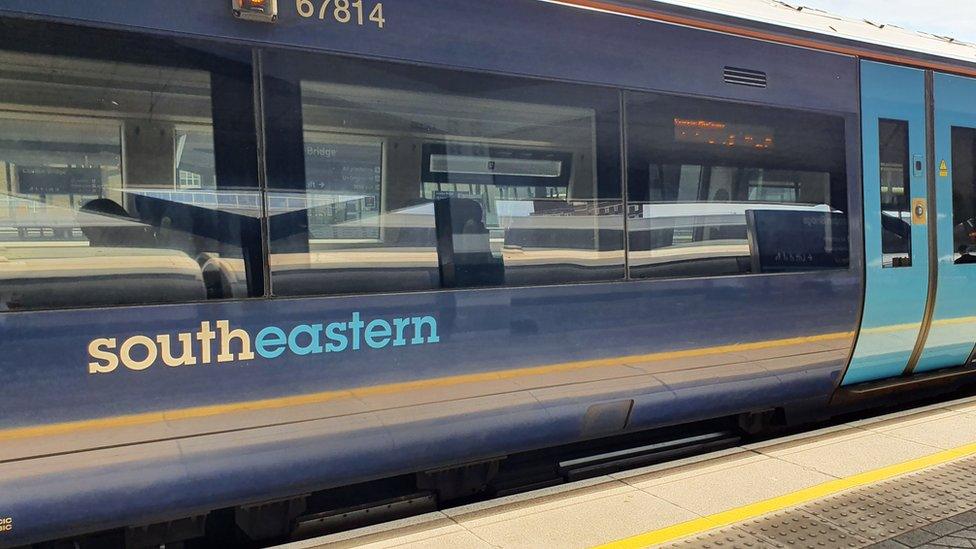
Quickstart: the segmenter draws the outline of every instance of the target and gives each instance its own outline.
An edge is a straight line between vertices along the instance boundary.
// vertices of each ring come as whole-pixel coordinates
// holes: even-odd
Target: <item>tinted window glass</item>
[[[843,268],[848,266],[846,153],[843,118],[824,115],[651,94],[628,94],[629,226],[631,276],[636,277],[714,276]]]
[[[969,128],[952,127],[952,166],[954,242],[955,263],[976,263],[976,170],[976,130]]]
[[[902,267],[911,266],[911,232],[912,228],[909,145],[909,125],[907,121],[881,119],[879,124],[882,246],[884,267]]]
[[[624,276],[618,116],[619,97],[616,92],[513,79],[349,60],[269,55],[266,104],[269,141],[271,265],[273,291],[277,296],[423,290],[446,288],[565,283],[620,279]]]
[[[242,170],[236,165],[255,164],[253,141],[244,128],[217,126],[219,118],[238,120],[247,113],[223,111],[216,101],[230,92],[247,103],[249,69],[245,61],[167,42],[147,44],[147,38],[131,39],[111,33],[37,24],[3,23],[0,38],[0,163],[0,309],[7,310],[201,300],[231,296],[208,289],[205,274],[212,261],[236,261],[241,267],[233,271],[246,296],[245,242],[248,234],[258,235],[260,211],[253,170]],[[237,150],[227,157],[217,144],[223,138]],[[36,36],[52,38],[42,46]]]

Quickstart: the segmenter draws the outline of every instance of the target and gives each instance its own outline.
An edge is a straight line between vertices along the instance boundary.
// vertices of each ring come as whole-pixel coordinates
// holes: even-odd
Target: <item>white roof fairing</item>
[[[821,35],[829,39],[852,41],[968,63],[976,65],[976,44],[970,43],[952,38],[903,28],[880,21],[870,21],[842,16],[817,9],[802,6],[802,0],[787,2],[779,0],[630,0],[616,3],[637,7],[643,6],[652,10],[666,9],[667,5],[706,12],[723,16]]]

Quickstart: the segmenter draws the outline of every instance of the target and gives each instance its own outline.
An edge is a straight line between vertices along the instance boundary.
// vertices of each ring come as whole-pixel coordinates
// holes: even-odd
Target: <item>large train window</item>
[[[911,267],[911,239],[912,225],[909,146],[909,125],[908,121],[880,119],[879,127],[882,247],[884,267]]]
[[[268,138],[270,240],[272,286],[275,296],[414,291],[448,288],[533,285],[611,280],[624,278],[622,193],[619,169],[619,94],[615,91],[415,67],[275,52],[266,55],[265,103]]]
[[[222,172],[222,165],[254,164],[253,145],[248,153],[246,132],[227,141],[237,152],[222,159],[217,137],[225,128],[214,125],[220,109],[213,100],[231,89],[236,103],[249,92],[246,54],[240,60],[169,42],[153,42],[97,30],[0,20],[0,310],[23,310],[68,307],[192,301],[228,296],[208,292],[204,271],[211,258],[244,258],[245,234],[260,232],[260,213],[253,173],[235,168]],[[238,121],[241,112],[223,112],[223,117]]]
[[[957,127],[952,127],[952,171],[954,244],[955,260],[956,264],[967,264],[976,263],[976,129]]]
[[[653,94],[633,93],[627,94],[629,194],[628,228],[631,277],[638,278],[719,276],[847,268],[849,264],[845,122],[841,117],[812,113]]]

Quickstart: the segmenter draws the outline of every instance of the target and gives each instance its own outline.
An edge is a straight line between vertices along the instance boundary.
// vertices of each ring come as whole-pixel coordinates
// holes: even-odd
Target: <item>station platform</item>
[[[627,549],[649,547],[786,547],[835,548],[976,547],[976,397],[970,397],[656,465],[285,545],[287,549],[366,547],[371,548],[588,548]]]

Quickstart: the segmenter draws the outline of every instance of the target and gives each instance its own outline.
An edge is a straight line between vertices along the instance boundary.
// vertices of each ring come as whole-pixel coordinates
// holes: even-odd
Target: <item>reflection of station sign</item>
[[[306,143],[305,155],[307,186],[308,190],[357,194],[374,197],[374,205],[381,194],[382,168],[382,144],[378,142],[355,144],[333,143]]]
[[[309,229],[312,238],[331,239],[341,238],[356,239],[379,239],[378,223],[382,192],[383,145],[381,141],[343,142],[310,139],[306,140],[305,153],[306,188],[310,196],[325,195],[332,198],[319,206],[307,205]]]
[[[69,168],[47,167],[30,167],[22,166],[17,168],[17,176],[19,184],[19,190],[20,194],[43,195],[78,195],[97,196],[102,194],[102,176],[100,168]]]

